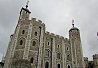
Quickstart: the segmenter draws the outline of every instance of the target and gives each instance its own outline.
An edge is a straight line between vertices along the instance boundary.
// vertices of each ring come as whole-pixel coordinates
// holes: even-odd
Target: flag
[[[74,20],[72,20],[72,24],[74,28]]]

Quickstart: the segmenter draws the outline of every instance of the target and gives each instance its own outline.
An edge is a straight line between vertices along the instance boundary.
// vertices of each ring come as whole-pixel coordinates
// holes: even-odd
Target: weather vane
[[[27,3],[26,8],[28,8],[28,3],[29,5],[30,0],[27,0]]]
[[[72,24],[74,28],[74,20],[72,20]]]

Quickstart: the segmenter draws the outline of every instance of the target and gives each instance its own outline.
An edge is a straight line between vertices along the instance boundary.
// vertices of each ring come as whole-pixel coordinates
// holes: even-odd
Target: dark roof
[[[72,30],[80,30],[76,27],[72,27],[69,31],[70,32]]]
[[[21,8],[24,10],[28,12],[28,13],[32,13],[26,8]]]

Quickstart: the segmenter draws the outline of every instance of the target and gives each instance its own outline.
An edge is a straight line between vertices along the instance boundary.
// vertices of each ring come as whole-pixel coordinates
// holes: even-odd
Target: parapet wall
[[[43,24],[41,20],[37,20],[36,18],[32,18],[31,21],[38,23],[36,24],[41,24],[39,25],[45,26],[44,22]]]
[[[57,35],[53,33],[51,33],[47,31],[45,33],[48,35],[58,38],[63,39],[66,41],[69,41],[69,39],[67,38],[62,37],[64,36]],[[41,25],[45,27],[45,24],[40,20],[35,19],[37,18],[32,18],[31,21],[36,22],[36,23]]]
[[[98,54],[94,54],[96,55],[93,55],[93,59],[98,59]]]
[[[64,36],[57,35],[53,33],[51,33],[47,31],[45,33],[48,35],[58,38],[63,39],[66,41],[70,40],[67,38],[62,37]]]
[[[88,61],[88,57],[84,57],[84,61]]]

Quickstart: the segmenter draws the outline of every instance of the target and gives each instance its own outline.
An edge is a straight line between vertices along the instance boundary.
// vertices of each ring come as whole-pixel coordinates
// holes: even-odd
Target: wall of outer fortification
[[[88,68],[88,58],[86,57],[84,57],[84,62],[85,68]]]
[[[97,54],[93,55],[93,56],[94,68],[98,68],[98,54]]]

